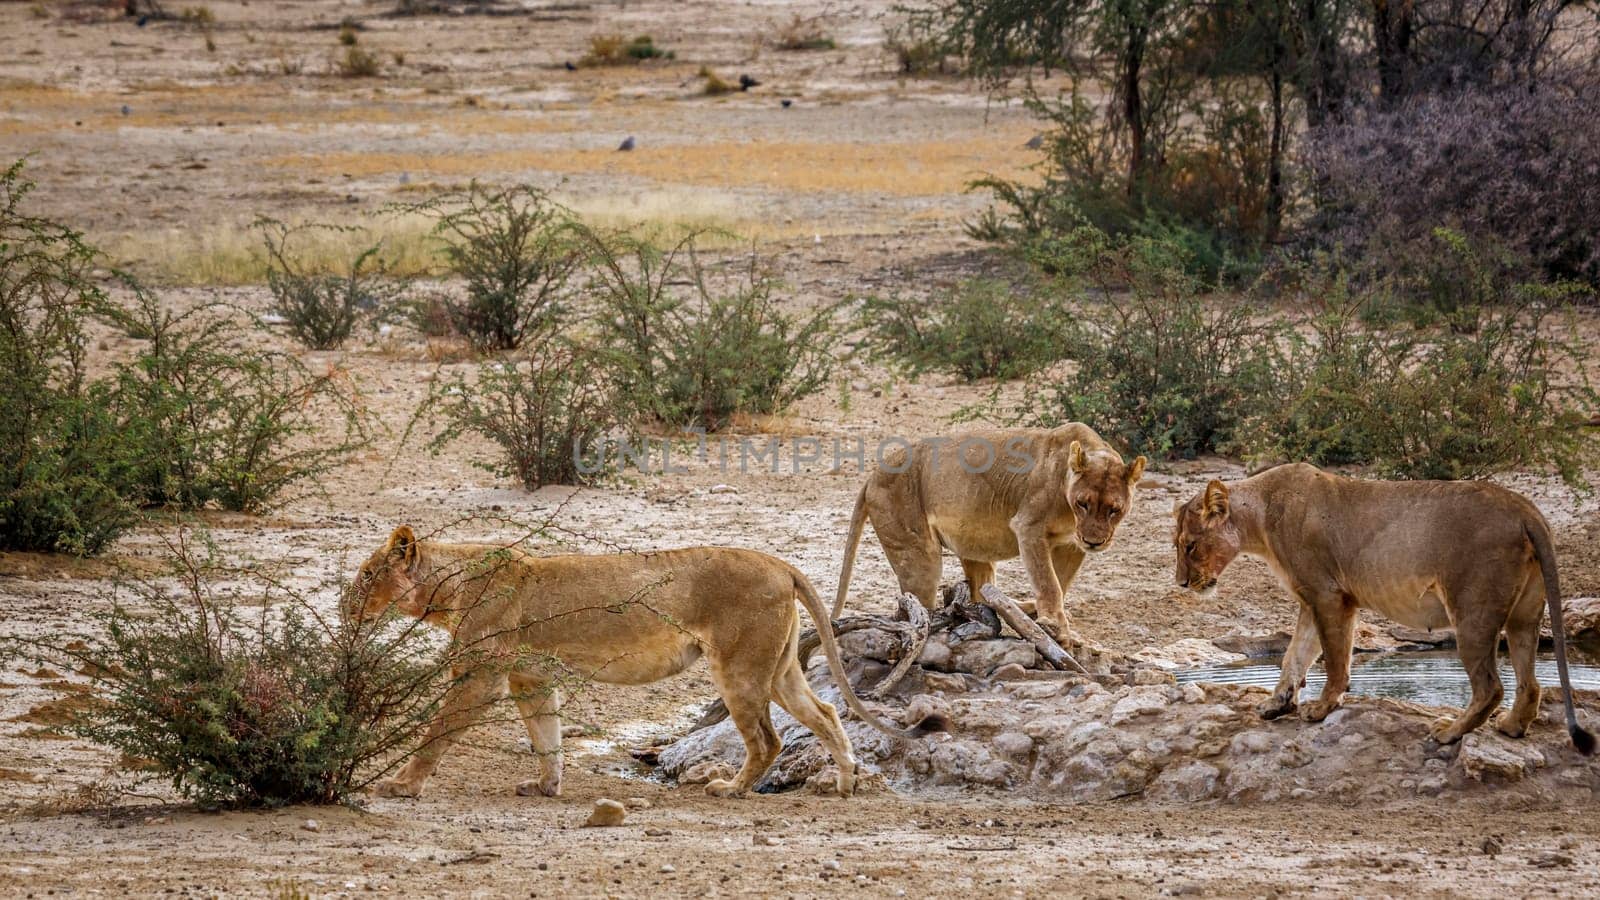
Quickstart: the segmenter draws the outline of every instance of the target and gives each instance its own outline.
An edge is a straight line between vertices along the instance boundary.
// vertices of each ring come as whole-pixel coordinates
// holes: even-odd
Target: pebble
[[[673,873],[677,870],[674,865],[670,864],[663,864],[659,870],[662,873]]]
[[[306,819],[301,826],[302,830],[310,832],[316,833],[321,831],[321,825],[319,821],[315,819]]]
[[[641,797],[630,797],[623,800],[624,805],[631,810],[643,810],[652,808],[652,804],[648,799]]]
[[[716,484],[709,489],[709,493],[714,494],[736,494],[740,491],[735,487],[728,484]]]
[[[626,810],[622,803],[606,798],[602,798],[595,801],[592,812],[584,823],[582,827],[613,827],[622,825],[626,817]]]

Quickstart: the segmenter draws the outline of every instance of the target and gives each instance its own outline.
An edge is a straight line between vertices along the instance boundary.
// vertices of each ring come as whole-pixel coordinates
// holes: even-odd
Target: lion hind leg
[[[780,674],[774,685],[776,702],[799,722],[814,733],[828,752],[838,768],[837,790],[841,797],[850,797],[856,788],[859,767],[852,746],[834,706],[820,699],[807,682],[797,660],[790,662]]]
[[[1535,665],[1539,636],[1539,627],[1544,611],[1543,584],[1540,578],[1530,578],[1505,628],[1508,652],[1516,677],[1516,693],[1512,709],[1501,714],[1496,723],[1497,729],[1511,737],[1522,737],[1539,712],[1542,691],[1535,674]]]
[[[1457,637],[1458,655],[1467,673],[1472,691],[1471,700],[1462,713],[1453,720],[1440,720],[1431,730],[1430,737],[1439,744],[1454,743],[1484,723],[1499,706],[1505,694],[1498,674],[1497,657],[1500,628],[1485,626],[1471,629],[1458,627]],[[1464,603],[1467,609],[1473,605]]]
[[[938,587],[942,569],[942,552],[938,539],[926,519],[918,517],[913,525],[899,521],[905,512],[888,511],[887,514],[874,514],[871,519],[875,532],[896,577],[901,592],[913,594],[928,610],[936,610],[939,604]]]

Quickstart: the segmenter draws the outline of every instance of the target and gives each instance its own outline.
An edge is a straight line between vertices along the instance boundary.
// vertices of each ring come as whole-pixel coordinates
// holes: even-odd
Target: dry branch
[[[986,584],[980,590],[982,602],[994,610],[1019,636],[1031,642],[1047,662],[1059,669],[1069,668],[1086,675],[1091,674],[1069,654],[1036,622],[1025,614],[1018,605],[992,584]]]

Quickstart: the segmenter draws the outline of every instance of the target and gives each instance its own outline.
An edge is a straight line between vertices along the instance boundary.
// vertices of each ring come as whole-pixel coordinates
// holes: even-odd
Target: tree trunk
[[[1414,22],[1412,0],[1373,0],[1373,30],[1379,78],[1380,98],[1387,103],[1397,102],[1405,95]]]
[[[1284,124],[1283,79],[1279,64],[1282,58],[1281,45],[1274,42],[1274,57],[1270,79],[1271,128],[1269,147],[1268,176],[1264,240],[1269,243],[1277,241],[1281,228],[1284,200],[1282,164],[1285,128]]]
[[[1128,130],[1130,146],[1127,191],[1130,197],[1134,195],[1143,176],[1146,165],[1146,125],[1142,100],[1141,75],[1146,36],[1144,28],[1138,25],[1130,24],[1122,62],[1122,85],[1123,112]]]

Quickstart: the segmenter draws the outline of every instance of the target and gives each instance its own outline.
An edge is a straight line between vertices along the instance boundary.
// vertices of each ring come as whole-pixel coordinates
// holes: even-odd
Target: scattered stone
[[[676,868],[671,863],[660,865],[659,871],[662,873],[668,874],[676,872]]]
[[[1534,769],[1544,765],[1543,755],[1535,748],[1515,745],[1508,739],[1480,730],[1467,735],[1461,740],[1457,763],[1468,778],[1481,782],[1490,781],[1513,782],[1520,781]]]
[[[321,831],[321,825],[317,819],[307,819],[301,824],[301,829],[308,832],[316,833]]]
[[[1277,739],[1268,731],[1249,731],[1235,735],[1232,739],[1230,748],[1233,753],[1241,755],[1255,755],[1270,752],[1277,744]]]
[[[1443,628],[1430,630],[1420,629],[1398,624],[1393,624],[1387,630],[1389,636],[1404,643],[1433,646],[1454,645],[1456,640],[1454,628]]]
[[[1139,688],[1117,700],[1111,711],[1110,720],[1111,725],[1123,725],[1137,717],[1157,713],[1169,706],[1169,701],[1164,691],[1149,686]]]
[[[1221,649],[1250,658],[1258,658],[1282,655],[1287,649],[1290,639],[1289,633],[1281,630],[1269,634],[1258,635],[1235,634],[1214,639],[1213,643]]]
[[[1547,868],[1570,867],[1574,865],[1574,860],[1569,854],[1551,851],[1539,854],[1529,859],[1529,864],[1536,868]]]
[[[652,804],[648,799],[641,797],[630,797],[623,800],[624,805],[631,810],[646,810],[652,808]]]
[[[709,490],[709,494],[736,494],[740,492],[737,487],[724,483],[720,483],[712,486]]]
[[[781,843],[769,835],[761,833],[756,833],[752,835],[752,844],[755,846],[777,846]]]
[[[623,804],[611,799],[602,798],[596,800],[590,815],[581,827],[614,827],[622,825],[626,817],[626,809]]]

